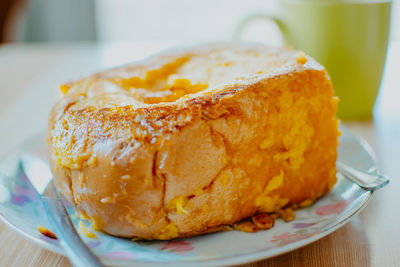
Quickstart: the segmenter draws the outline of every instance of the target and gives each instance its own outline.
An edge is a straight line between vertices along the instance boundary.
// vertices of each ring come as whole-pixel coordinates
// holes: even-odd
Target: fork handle
[[[54,228],[58,239],[60,240],[65,251],[68,257],[72,264],[76,267],[98,267],[103,266],[98,259],[90,250],[85,244],[80,237],[76,231],[60,198],[53,198],[41,197],[41,200],[46,211],[48,211],[47,213],[49,220]]]
[[[382,188],[389,183],[389,178],[383,175],[374,173],[366,172],[353,168],[347,165],[337,161],[336,166],[337,170],[346,178],[360,186],[362,188],[371,191]]]

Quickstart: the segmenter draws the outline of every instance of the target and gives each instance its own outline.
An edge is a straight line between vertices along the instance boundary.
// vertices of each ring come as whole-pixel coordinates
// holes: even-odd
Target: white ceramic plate
[[[338,182],[328,194],[309,207],[296,211],[296,220],[286,223],[278,219],[272,229],[255,233],[246,233],[238,231],[223,232],[170,241],[158,241],[136,242],[126,239],[114,237],[95,231],[96,238],[89,238],[83,235],[83,239],[96,255],[100,256],[105,264],[120,266],[167,265],[201,266],[232,265],[264,259],[288,252],[313,242],[325,236],[339,228],[364,207],[372,197],[373,192],[366,191],[338,175]],[[50,224],[38,198],[26,182],[26,178],[18,167],[18,154],[26,152],[32,153],[46,160],[46,149],[43,136],[38,136],[16,149],[17,152],[0,162],[0,218],[14,230],[33,242],[47,249],[63,254],[63,251],[58,241],[47,237],[39,233],[37,227],[41,225],[51,229]],[[350,166],[367,171],[376,171],[376,165],[371,148],[364,142],[357,139],[347,130],[342,128],[342,134],[340,138],[339,157],[340,161]],[[81,219],[75,215],[74,208],[68,207],[72,220],[76,227]],[[83,220],[84,224],[89,226],[89,222]]]

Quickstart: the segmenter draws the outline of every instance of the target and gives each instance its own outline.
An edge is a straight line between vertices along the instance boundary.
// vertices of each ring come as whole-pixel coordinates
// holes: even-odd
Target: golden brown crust
[[[335,167],[338,127],[336,116],[336,104],[331,83],[324,69],[309,57],[298,62],[296,51],[273,49],[265,46],[220,44],[193,48],[179,52],[167,52],[140,63],[123,66],[68,84],[61,88],[65,93],[54,106],[49,118],[48,140],[56,185],[66,197],[93,220],[98,228],[113,235],[149,239],[169,239],[211,232],[259,212],[272,212],[288,205],[316,199],[326,193],[335,183]],[[210,69],[193,75],[197,70],[206,68]],[[245,73],[241,78],[237,73]],[[221,78],[219,72],[225,75]]]

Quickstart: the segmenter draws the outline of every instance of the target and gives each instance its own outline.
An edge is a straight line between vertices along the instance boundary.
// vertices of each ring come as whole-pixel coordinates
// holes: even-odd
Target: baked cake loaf
[[[116,236],[163,240],[191,236],[217,231],[254,214],[276,212],[286,207],[308,205],[329,191],[336,181],[335,165],[338,141],[338,121],[336,115],[337,100],[329,77],[323,67],[303,53],[287,49],[238,43],[234,44],[215,44],[167,51],[140,62],[111,69],[60,87],[63,94],[52,109],[49,119],[48,140],[52,171],[56,185],[63,195],[92,220],[98,229]]]

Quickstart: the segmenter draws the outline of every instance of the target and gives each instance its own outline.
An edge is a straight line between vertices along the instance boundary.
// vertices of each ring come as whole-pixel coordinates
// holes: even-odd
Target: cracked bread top
[[[279,75],[301,71],[308,69],[323,70],[323,67],[310,58],[305,58],[304,54],[292,50],[253,44],[213,44],[213,45],[171,50],[147,59],[142,62],[129,64],[109,70],[101,72],[75,82],[70,82],[59,87],[63,94],[55,106],[49,120],[51,128],[56,129],[52,136],[53,145],[59,143],[60,150],[55,147],[55,156],[62,167],[79,168],[82,162],[89,159],[89,154],[86,148],[92,145],[86,143],[89,139],[103,138],[107,136],[117,136],[121,133],[125,137],[127,133],[121,129],[129,130],[130,136],[135,139],[143,139],[149,142],[155,142],[159,134],[171,132],[189,122],[198,116],[217,118],[228,112],[220,104],[221,99],[230,97],[246,87]],[[61,134],[66,135],[74,133],[76,143],[69,152]],[[77,125],[88,124],[83,131],[68,129],[73,122]],[[81,156],[73,158],[75,153]],[[83,144],[78,143],[86,139]]]

